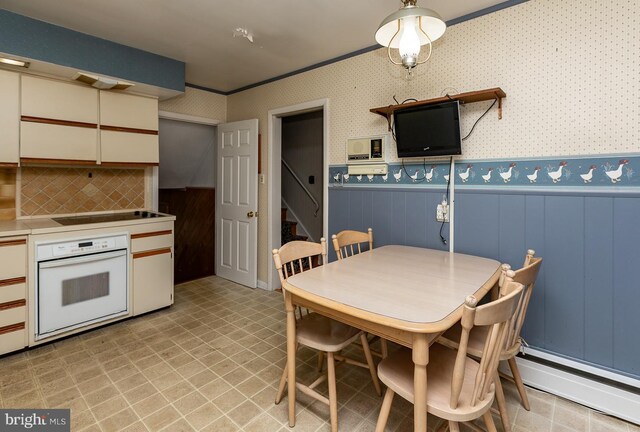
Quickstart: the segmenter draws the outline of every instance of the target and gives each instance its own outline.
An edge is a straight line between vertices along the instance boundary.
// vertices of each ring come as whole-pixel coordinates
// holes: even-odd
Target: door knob
[[[251,211],[247,213],[247,217],[252,218],[252,217],[256,217],[258,216],[258,212],[255,212]]]

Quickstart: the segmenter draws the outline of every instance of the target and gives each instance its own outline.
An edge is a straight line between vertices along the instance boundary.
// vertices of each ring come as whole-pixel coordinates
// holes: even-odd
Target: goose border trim
[[[461,159],[455,161],[455,187],[476,186],[501,188],[522,187],[596,187],[601,188],[640,187],[640,154],[623,155],[618,154],[578,157],[514,159],[471,160]],[[445,186],[447,182],[449,173],[449,162],[444,160],[432,161],[427,160],[425,164],[415,161],[404,163],[404,170],[401,163],[389,163],[387,175],[360,175],[356,176],[347,174],[347,165],[330,165],[329,170],[329,187],[350,186],[373,186],[380,187],[406,185],[418,187]]]

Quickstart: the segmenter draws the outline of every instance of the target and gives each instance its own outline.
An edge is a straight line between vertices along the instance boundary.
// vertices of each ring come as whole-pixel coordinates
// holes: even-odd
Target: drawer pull
[[[98,127],[97,123],[92,123],[73,121],[63,120],[57,119],[28,116],[21,116],[21,120],[25,122],[41,123],[48,124],[64,126],[68,126],[86,128],[97,129]]]
[[[26,305],[26,301],[27,300],[23,299],[21,300],[17,300],[4,303],[0,304],[0,311],[5,310],[21,307],[22,307]]]
[[[1,280],[0,281],[0,287],[6,286],[15,285],[23,283],[26,283],[26,277],[18,277],[9,279]]]
[[[0,247],[8,246],[23,245],[23,244],[26,245],[26,240],[24,239],[17,239],[19,240],[0,241]]]
[[[134,239],[143,238],[157,236],[168,235],[172,234],[172,230],[165,230],[161,231],[158,231],[142,233],[132,234],[130,239]]]
[[[140,134],[153,135],[157,135],[159,134],[157,130],[144,129],[136,128],[123,127],[107,125],[100,125],[100,130],[119,132],[135,133]]]
[[[150,256],[159,255],[167,253],[171,253],[171,249],[169,248],[166,248],[162,249],[155,250],[149,251],[147,251],[135,253],[133,255],[133,259],[136,259]]]
[[[2,327],[0,327],[0,335],[16,331],[21,330],[25,328],[25,323],[23,322],[21,323],[13,324],[8,326]]]

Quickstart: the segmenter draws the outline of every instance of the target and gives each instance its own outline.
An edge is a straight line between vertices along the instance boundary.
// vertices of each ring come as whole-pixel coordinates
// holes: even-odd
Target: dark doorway
[[[176,216],[174,241],[175,245],[174,278],[176,284],[216,274],[215,273],[215,178],[216,130],[214,126],[163,119],[160,119],[160,126],[159,210]]]

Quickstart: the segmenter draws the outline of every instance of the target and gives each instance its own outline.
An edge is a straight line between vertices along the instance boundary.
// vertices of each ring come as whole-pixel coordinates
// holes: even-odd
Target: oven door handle
[[[102,261],[127,255],[127,250],[125,249],[115,251],[106,253],[96,253],[73,258],[66,258],[45,262],[38,263],[39,269],[55,268],[59,267],[92,262]]]

